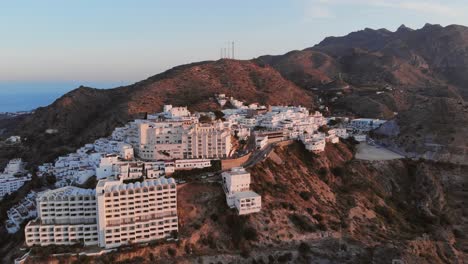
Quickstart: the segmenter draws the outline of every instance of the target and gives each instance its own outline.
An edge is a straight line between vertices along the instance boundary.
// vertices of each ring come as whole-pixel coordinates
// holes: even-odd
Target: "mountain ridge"
[[[217,93],[225,93],[248,102],[259,102],[265,104],[300,104],[316,110],[318,97],[323,99],[332,112],[389,119],[395,118],[403,133],[390,141],[401,148],[404,141],[415,141],[415,152],[422,156],[426,151],[427,138],[435,139],[436,143],[443,142],[449,149],[453,144],[465,146],[466,142],[459,140],[466,131],[462,129],[443,136],[444,127],[457,125],[448,120],[438,127],[428,126],[426,118],[423,123],[418,115],[423,112],[433,112],[431,102],[443,101],[447,109],[460,109],[452,112],[455,120],[461,120],[461,128],[468,126],[468,119],[466,114],[468,93],[468,27],[455,25],[445,26],[426,24],[422,29],[410,30],[402,25],[395,31],[368,28],[339,37],[328,37],[315,46],[278,55],[266,55],[250,60],[237,60],[227,59],[197,62],[178,66],[131,85],[105,90],[80,87],[66,94],[47,107],[38,108],[34,114],[18,122],[16,129],[10,131],[30,138],[39,135],[39,141],[30,143],[32,149],[45,145],[59,148],[63,145],[75,147],[99,137],[109,135],[113,128],[135,118],[143,116],[145,112],[160,111],[163,104],[186,105],[193,111],[215,110],[220,108],[212,98]],[[414,125],[423,127],[421,136],[412,135],[408,128]],[[33,156],[51,159],[55,153],[44,154],[44,149]],[[43,132],[48,129],[58,129],[59,133],[50,136]],[[341,90],[346,91],[343,95],[337,96],[333,94]],[[419,106],[424,106],[426,111],[419,111]],[[455,137],[454,143],[446,141]],[[336,96],[336,102],[329,101]]]

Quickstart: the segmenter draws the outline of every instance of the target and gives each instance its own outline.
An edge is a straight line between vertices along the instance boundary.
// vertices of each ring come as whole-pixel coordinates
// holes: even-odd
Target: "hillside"
[[[401,133],[387,139],[388,143],[402,151],[430,157],[434,156],[434,152],[453,153],[465,153],[468,142],[462,139],[468,132],[468,67],[468,27],[453,25],[445,27],[427,24],[422,28],[415,31],[402,25],[395,33],[385,29],[374,30],[368,28],[340,37],[328,37],[314,47],[277,56],[261,56],[256,61],[268,64],[279,71],[282,75],[305,89],[318,88],[316,94],[337,114],[354,114],[361,116],[390,119],[395,117]],[[443,155],[435,154],[444,160],[451,161],[468,160],[463,155],[453,159]],[[332,97],[337,97],[337,101],[330,101]],[[439,146],[437,150],[433,150],[435,145]]]
[[[398,134],[390,135],[385,131],[379,131],[381,140],[399,151],[416,156],[454,162],[468,162],[465,155],[468,145],[465,135],[468,131],[468,27],[453,25],[445,27],[427,24],[423,28],[415,30],[402,26],[394,32],[384,29],[375,30],[367,28],[341,37],[329,37],[313,47],[289,52],[283,55],[265,56],[249,61],[230,60],[208,61],[179,66],[129,86],[103,90],[81,87],[63,96],[49,106],[40,108],[32,115],[20,119],[0,122],[0,130],[7,128],[7,134],[19,134],[26,138],[26,151],[20,155],[36,163],[50,160],[85,143],[100,137],[109,135],[112,129],[147,112],[160,111],[163,104],[186,105],[192,110],[212,110],[218,107],[212,98],[215,93],[223,93],[250,102],[258,102],[266,104],[299,104],[309,107],[316,107],[318,97],[328,109],[330,114],[395,119],[393,125]],[[57,129],[57,134],[45,134],[46,129]]]
[[[465,175],[468,171],[468,167],[458,167],[447,164],[402,160],[367,162],[353,159],[353,145],[346,143],[328,146],[326,152],[317,156],[307,152],[301,144],[295,142],[288,145],[278,146],[269,154],[268,158],[250,169],[253,183],[252,189],[262,195],[262,212],[246,216],[239,216],[227,208],[221,186],[217,183],[189,182],[178,187],[180,239],[177,243],[162,244],[158,243],[140,248],[136,246],[96,258],[97,262],[148,263],[154,262],[165,263],[256,263],[272,263],[276,261],[284,263],[307,263],[312,260],[336,263],[385,263],[390,259],[401,259],[408,263],[460,263],[468,257],[468,223],[466,208],[461,205],[467,202],[463,184],[468,184]],[[46,252],[43,260],[50,261]],[[36,264],[39,259],[31,259]],[[60,263],[67,263],[63,258]]]
[[[110,135],[114,128],[136,118],[143,117],[146,112],[150,113],[161,111],[164,104],[188,106],[191,111],[208,110],[214,110],[220,108],[214,100],[214,94],[223,93],[248,102],[259,102],[263,104],[292,104],[313,107],[315,104],[313,95],[285,79],[275,70],[268,66],[260,66],[249,61],[220,60],[211,62],[202,62],[177,67],[129,86],[106,90],[102,90],[85,87],[81,87],[66,94],[49,106],[37,109],[34,114],[18,122],[15,132],[28,139],[25,143],[31,151],[24,153],[24,157],[37,163],[50,160],[60,154],[101,137]],[[46,129],[57,129],[57,134],[47,134]]]

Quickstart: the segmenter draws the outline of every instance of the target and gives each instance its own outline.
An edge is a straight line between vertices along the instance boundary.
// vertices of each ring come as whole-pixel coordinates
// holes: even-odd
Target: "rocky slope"
[[[329,37],[314,47],[277,56],[260,56],[257,61],[271,65],[283,75],[305,89],[318,88],[317,93],[335,113],[352,113],[362,116],[382,118],[395,118],[401,132],[394,138],[389,139],[394,147],[406,152],[410,141],[410,151],[416,155],[428,157],[440,157],[444,160],[451,161],[468,160],[463,154],[454,160],[433,153],[439,151],[446,153],[465,153],[468,146],[467,140],[461,140],[468,131],[468,69],[468,28],[455,25],[445,27],[427,24],[422,29],[414,30],[402,26],[396,31],[366,29],[341,37]],[[414,127],[418,127],[418,137],[415,132]],[[439,150],[434,150],[433,145],[438,145]]]
[[[468,167],[454,166],[449,164],[402,160],[367,162],[353,159],[353,145],[349,143],[327,146],[327,151],[319,155],[308,153],[301,144],[295,142],[289,145],[277,146],[264,161],[249,169],[252,176],[252,189],[262,195],[262,212],[246,216],[238,216],[226,206],[223,192],[219,183],[203,183],[192,181],[178,187],[180,239],[177,243],[158,244],[141,247],[134,247],[93,259],[97,263],[195,263],[308,263],[312,260],[327,263],[387,263],[393,259],[400,259],[407,263],[462,263],[468,256],[468,240],[466,234],[468,227],[467,209],[462,205],[467,202],[466,177]],[[46,252],[42,259],[30,259],[31,263],[51,261]],[[72,262],[75,257],[60,259],[60,263]]]

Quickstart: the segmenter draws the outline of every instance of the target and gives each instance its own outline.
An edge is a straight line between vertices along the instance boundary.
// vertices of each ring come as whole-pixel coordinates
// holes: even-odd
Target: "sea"
[[[31,111],[39,107],[46,106],[52,103],[66,93],[82,85],[95,88],[103,89],[107,89],[130,84],[132,82],[124,81],[94,82],[84,81],[68,81],[46,82],[42,81],[38,82],[8,81],[0,81],[0,112],[8,112]]]

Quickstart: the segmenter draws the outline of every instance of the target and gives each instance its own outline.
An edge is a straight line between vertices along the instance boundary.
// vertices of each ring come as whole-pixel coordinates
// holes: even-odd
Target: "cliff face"
[[[301,142],[275,147],[266,159],[249,169],[252,179],[251,189],[262,196],[262,212],[246,216],[237,216],[235,212],[227,207],[221,185],[217,183],[189,182],[178,187],[179,242],[160,245],[152,245],[115,252],[96,259],[96,262],[132,260],[139,263],[166,262],[189,263],[234,263],[271,262],[308,263],[312,260],[336,263],[387,263],[392,259],[400,259],[407,263],[462,263],[468,256],[468,240],[466,234],[468,230],[467,210],[463,204],[467,202],[466,190],[468,167],[460,167],[447,164],[405,160],[367,162],[353,159],[353,145],[348,143],[327,146],[326,152],[316,155],[306,152]]]
[[[354,253],[362,254],[361,262],[367,258],[383,259],[400,258],[410,263],[443,262],[456,263],[466,257],[466,237],[460,234],[468,227],[461,204],[467,201],[459,195],[466,181],[464,175],[468,168],[441,164],[403,160],[372,162],[352,160],[352,154],[347,145],[328,146],[326,152],[317,156],[305,152],[299,142],[286,147],[277,148],[267,161],[252,168],[254,190],[262,194],[264,205],[262,212],[254,215],[249,219],[250,223],[262,230],[259,241],[265,244],[316,238],[316,231],[326,231],[328,235],[338,237],[343,236],[351,251],[355,242],[359,241],[359,248],[368,248],[375,252],[370,255],[358,250]],[[379,255],[378,250],[388,252]]]

